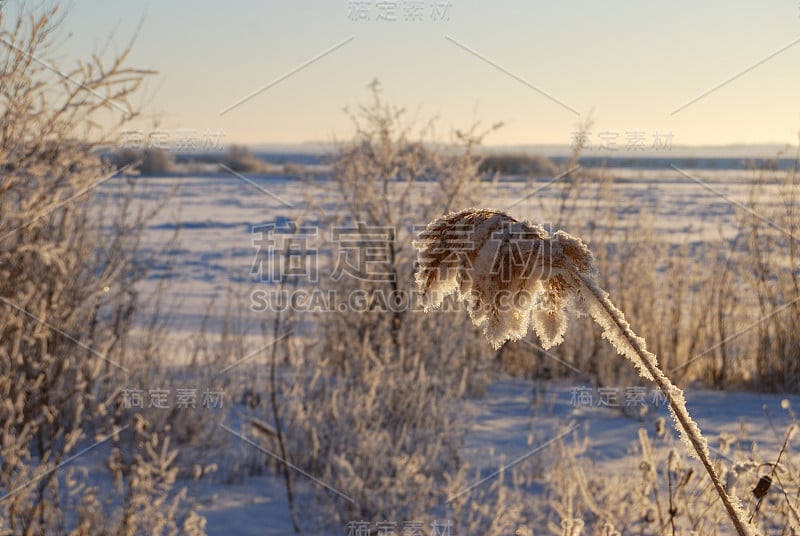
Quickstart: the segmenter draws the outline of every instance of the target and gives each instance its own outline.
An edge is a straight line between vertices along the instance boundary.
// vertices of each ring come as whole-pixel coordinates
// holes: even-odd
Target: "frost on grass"
[[[419,251],[416,281],[421,291],[428,296],[427,308],[439,308],[447,295],[454,294],[466,303],[472,321],[481,328],[494,348],[499,348],[505,341],[521,339],[532,328],[546,350],[563,342],[568,324],[568,314],[575,309],[585,309],[603,330],[603,335],[620,354],[630,359],[644,378],[653,379],[641,360],[640,354],[628,344],[628,339],[634,340],[645,351],[645,342],[633,333],[623,315],[611,302],[596,282],[597,272],[591,252],[581,239],[562,231],[550,234],[542,226],[519,221],[499,211],[484,209],[468,209],[434,220],[418,237],[414,244]],[[655,363],[656,357],[648,352],[648,356]]]
[[[419,250],[416,280],[419,288],[429,299],[429,308],[440,307],[446,295],[454,293],[466,303],[472,321],[481,328],[492,346],[499,348],[505,341],[521,339],[531,326],[546,349],[562,342],[567,328],[567,314],[576,304],[580,304],[603,330],[603,337],[622,355],[630,360],[642,376],[655,382],[668,399],[670,410],[683,443],[689,452],[694,452],[704,465],[739,534],[749,534],[753,528],[747,523],[740,502],[727,494],[711,462],[707,442],[686,408],[684,395],[659,368],[656,356],[647,350],[645,340],[634,333],[624,316],[597,282],[597,272],[591,251],[580,239],[561,231],[550,234],[542,226],[519,221],[499,211],[484,209],[468,209],[444,216],[430,223],[413,244]]]
[[[570,275],[571,266],[579,267],[589,278],[596,274],[591,253],[581,240],[560,231],[551,235],[541,226],[519,221],[499,211],[480,209],[468,209],[434,220],[418,237],[414,244],[419,251],[419,266],[416,276],[418,287],[429,297],[427,308],[439,308],[447,294],[453,293],[466,303],[472,321],[481,328],[491,344],[498,349],[506,340],[519,340],[532,327],[546,349],[562,342],[567,328],[569,310],[574,304],[578,289],[575,278]]]
[[[652,381],[656,379],[670,401],[670,409],[682,439],[689,451],[701,449],[708,456],[705,440],[692,441],[691,436],[702,438],[695,422],[687,414],[680,417],[674,411],[675,406],[685,407],[683,392],[671,383],[659,369],[656,356],[647,350],[645,340],[634,333],[622,312],[611,301],[607,293],[597,283],[597,272],[591,252],[581,239],[562,231],[550,234],[542,226],[519,221],[502,212],[485,209],[467,209],[440,218],[430,223],[413,244],[419,250],[416,280],[421,291],[429,297],[428,308],[438,308],[447,294],[453,293],[466,302],[472,321],[481,328],[494,348],[499,348],[506,340],[519,340],[532,328],[546,349],[563,342],[568,323],[568,312],[581,307],[603,329],[602,336],[623,356],[631,361],[642,377]]]

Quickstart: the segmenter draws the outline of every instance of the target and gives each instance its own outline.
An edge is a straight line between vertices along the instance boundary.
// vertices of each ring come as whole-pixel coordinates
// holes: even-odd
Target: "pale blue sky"
[[[347,137],[351,127],[341,108],[368,100],[367,84],[375,77],[381,79],[387,100],[405,106],[422,119],[439,116],[439,132],[445,137],[451,127],[464,128],[479,119],[485,126],[502,120],[507,125],[487,140],[489,144],[569,144],[575,124],[593,110],[595,137],[600,131],[618,132],[621,144],[626,132],[672,132],[674,144],[796,143],[800,122],[800,41],[677,113],[671,112],[800,38],[800,4],[795,0],[764,2],[674,2],[595,1],[541,2],[456,0],[419,2],[423,21],[405,20],[410,1],[365,1],[371,20],[353,21],[353,1],[233,1],[163,0],[159,2],[108,0],[71,0],[63,29],[72,34],[56,57],[64,65],[102,49],[109,39],[121,48],[142,24],[129,64],[160,71],[145,87],[145,113],[159,117],[163,129],[223,129],[226,143],[291,143]],[[345,45],[225,114],[220,111],[352,36]],[[578,115],[466,50],[458,42],[577,111]],[[396,21],[376,20],[382,4],[395,8]],[[435,4],[449,4],[444,13],[434,13]]]

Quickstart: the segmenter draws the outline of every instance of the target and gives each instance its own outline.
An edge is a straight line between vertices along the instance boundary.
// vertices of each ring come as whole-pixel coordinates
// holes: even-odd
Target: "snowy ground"
[[[318,221],[305,212],[312,205],[314,214],[336,211],[334,185],[322,178],[308,185],[287,175],[236,176],[226,173],[196,177],[137,177],[139,198],[149,206],[167,199],[167,203],[145,237],[149,249],[158,255],[150,281],[152,287],[159,278],[169,278],[169,300],[176,304],[174,329],[190,331],[199,326],[209,301],[223,298],[228,288],[245,290],[259,281],[251,272],[259,249],[252,244],[259,235],[253,233],[253,227],[273,223],[281,227],[298,221],[313,228]],[[612,195],[615,210],[620,214],[617,231],[634,225],[638,216],[653,217],[656,230],[663,241],[678,243],[694,243],[733,237],[738,230],[737,214],[743,210],[736,204],[747,203],[753,172],[739,170],[719,171],[697,170],[657,170],[607,169],[606,173],[615,177]],[[551,178],[540,178],[533,182],[513,177],[506,177],[493,184],[486,184],[481,191],[489,207],[508,211],[517,218],[546,224],[558,204],[556,182]],[[333,248],[328,230],[317,234],[323,250]],[[596,203],[589,194],[579,199],[577,211]],[[180,232],[177,246],[167,248],[167,243],[177,227]],[[421,198],[432,184],[420,183],[413,193]],[[116,185],[111,181],[102,188],[102,193],[111,193]],[[780,203],[779,195],[767,195],[775,203]]]
[[[146,287],[154,288],[159,278],[169,278],[167,303],[173,312],[172,328],[176,338],[197,331],[211,299],[218,302],[210,311],[209,330],[219,329],[224,298],[231,287],[243,296],[236,307],[256,338],[263,315],[249,311],[246,295],[257,281],[251,272],[256,251],[253,245],[252,226],[270,223],[284,224],[300,218],[309,200],[329,211],[336,210],[331,184],[322,180],[310,186],[285,175],[248,176],[246,181],[227,173],[200,177],[142,177],[133,179],[140,183],[139,198],[149,204],[166,199],[173,187],[178,187],[155,223],[148,229],[146,239],[149,250],[163,253]],[[610,394],[578,380],[548,384],[498,378],[488,389],[484,397],[470,401],[469,408],[475,423],[468,437],[465,455],[488,475],[498,467],[523,457],[544,456],[549,441],[561,431],[574,428],[579,436],[591,436],[589,449],[582,455],[596,462],[597,471],[624,472],[637,455],[639,427],[654,431],[658,417],[668,417],[664,401],[654,400],[652,390],[643,395],[648,412],[640,418],[625,417],[619,406],[625,403],[624,385],[618,389],[616,406],[608,401]],[[736,231],[736,203],[747,200],[752,173],[684,169],[693,179],[674,170],[643,172],[627,170],[606,170],[620,179],[613,187],[625,223],[644,210],[656,217],[656,227],[664,240],[699,241],[733,235]],[[741,393],[720,393],[691,389],[687,390],[688,407],[714,446],[719,433],[728,432],[741,439],[740,449],[751,450],[755,442],[763,459],[775,458],[792,417],[780,407],[783,397]],[[280,478],[262,475],[237,484],[212,483],[195,491],[210,534],[292,534],[285,489]],[[532,182],[505,180],[486,187],[487,204],[500,209],[508,208],[516,217],[540,221],[540,199],[555,195],[549,178]],[[676,442],[668,425],[668,435],[655,444],[656,448],[667,448]],[[178,225],[181,229],[178,245],[165,246]],[[99,193],[113,195],[115,183],[110,180]],[[313,483],[297,477],[301,492]],[[800,408],[800,397],[788,397],[793,408]],[[415,195],[424,196],[427,185],[421,184]],[[347,534],[346,526],[332,533]]]
[[[652,404],[651,391],[647,397],[648,414],[641,418],[625,417],[618,407],[597,407],[601,394],[590,386],[560,382],[548,385],[516,380],[500,379],[489,387],[485,397],[470,401],[468,410],[474,414],[475,426],[469,435],[465,453],[471,462],[483,467],[481,478],[489,477],[503,465],[509,466],[521,458],[546,465],[551,440],[561,431],[577,428],[577,436],[591,438],[583,457],[592,462],[594,470],[619,475],[630,473],[632,479],[639,478],[638,461],[641,455],[638,439],[639,428],[646,428],[650,434],[656,454],[679,444],[674,432],[668,425],[667,436],[656,438],[655,428],[660,417],[669,420],[667,409],[660,403]],[[689,390],[687,396],[689,408],[709,440],[714,459],[724,455],[717,451],[719,434],[727,432],[739,438],[732,451],[753,452],[753,459],[774,460],[784,439],[783,434],[793,419],[780,405],[785,396],[744,393],[725,393]],[[209,534],[239,534],[280,535],[293,533],[282,479],[264,476],[252,478],[239,485],[214,485],[202,491],[199,499],[208,522]],[[575,387],[590,389],[593,395],[593,405],[574,400]],[[332,527],[330,534],[348,535],[347,527]],[[298,477],[297,487],[307,490],[311,483]],[[800,407],[800,396],[787,397],[794,408]],[[570,433],[564,438],[568,444],[574,439]]]

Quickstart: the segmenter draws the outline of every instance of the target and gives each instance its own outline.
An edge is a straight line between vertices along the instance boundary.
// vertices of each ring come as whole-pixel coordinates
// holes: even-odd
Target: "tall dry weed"
[[[519,221],[499,211],[480,209],[468,209],[433,220],[418,238],[414,246],[419,250],[417,280],[420,289],[430,297],[430,307],[438,307],[445,294],[455,293],[466,302],[473,322],[482,327],[490,343],[497,348],[507,340],[520,339],[531,325],[546,348],[562,341],[566,328],[566,315],[570,306],[577,304],[602,328],[604,338],[622,355],[631,361],[642,377],[655,382],[668,401],[671,413],[686,448],[699,459],[708,473],[739,535],[752,534],[752,526],[747,523],[739,502],[728,495],[711,461],[706,440],[687,410],[684,395],[661,370],[655,355],[647,350],[645,340],[634,333],[625,317],[597,282],[597,273],[590,250],[581,240],[562,231],[547,235],[542,227]]]

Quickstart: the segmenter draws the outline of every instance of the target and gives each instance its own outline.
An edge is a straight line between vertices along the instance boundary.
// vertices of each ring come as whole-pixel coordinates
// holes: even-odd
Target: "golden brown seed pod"
[[[515,340],[524,336],[531,324],[546,348],[562,342],[567,325],[566,310],[577,293],[579,279],[573,271],[581,271],[585,277],[594,277],[595,269],[591,253],[581,240],[562,231],[550,234],[540,225],[520,221],[500,211],[474,208],[446,215],[430,223],[413,244],[419,251],[416,278],[419,288],[428,298],[427,308],[438,308],[446,295],[453,293],[466,302],[473,322],[481,327],[492,345],[498,347],[507,340]]]

